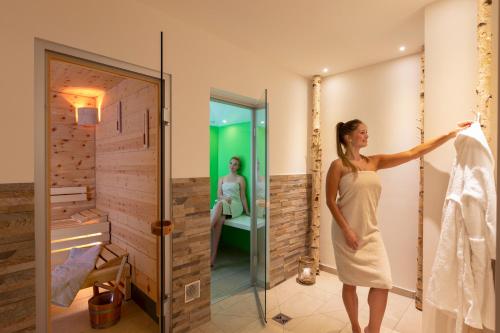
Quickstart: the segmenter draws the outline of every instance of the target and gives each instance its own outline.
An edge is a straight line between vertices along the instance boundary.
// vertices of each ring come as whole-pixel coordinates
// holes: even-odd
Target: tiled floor
[[[231,297],[225,299],[212,305],[211,321],[191,331],[191,333],[347,333],[351,332],[341,298],[341,291],[342,285],[335,275],[322,272],[314,286],[304,286],[296,283],[294,278],[288,280],[272,289],[267,291],[267,312],[268,322],[267,326],[263,326],[260,321],[253,289],[247,289]],[[413,300],[394,294],[390,293],[385,317],[383,323],[382,333],[421,333],[421,312],[415,309]],[[79,293],[76,300],[69,309],[65,309],[53,306],[51,310],[53,329],[53,333],[64,333],[97,332],[90,328],[88,316],[87,301],[92,289],[86,289]],[[99,332],[118,332],[122,333],[158,332],[158,325],[146,315],[136,304],[131,301],[123,304],[122,309],[122,318],[118,324],[108,329],[99,330]],[[366,297],[368,292],[368,288],[358,288],[358,294],[360,302],[360,321],[363,326],[367,325],[369,312]],[[281,312],[292,317],[291,321],[284,326],[275,322],[270,318]]]
[[[249,287],[250,285],[250,261],[249,254],[232,249],[220,248],[216,260],[211,277],[211,293],[212,303],[215,303],[223,299],[233,295]]]
[[[141,309],[132,301],[124,302],[122,305],[120,321],[115,325],[109,328],[96,330],[91,328],[89,320],[88,305],[88,300],[92,295],[92,288],[88,288],[80,291],[72,305],[68,308],[64,308],[56,306],[51,306],[51,321],[53,333],[65,333],[69,332],[74,333],[100,332],[105,333],[118,332],[123,333],[148,332],[155,333],[159,331],[158,324],[154,321]]]
[[[341,298],[341,291],[342,285],[335,275],[322,272],[314,286],[305,286],[297,284],[294,278],[288,280],[268,291],[267,300],[267,310],[268,322],[267,326],[263,326],[260,321],[253,291],[248,289],[234,296],[212,305],[212,320],[198,328],[191,331],[191,333],[287,333],[347,333],[351,332],[347,316]],[[421,332],[421,312],[415,309],[413,300],[394,294],[390,293],[385,317],[383,323],[382,333],[414,333]],[[368,288],[358,288],[358,295],[360,303],[360,322],[363,327],[367,325],[369,314],[369,310],[366,300]],[[291,321],[283,326],[270,319],[280,312],[292,317]]]

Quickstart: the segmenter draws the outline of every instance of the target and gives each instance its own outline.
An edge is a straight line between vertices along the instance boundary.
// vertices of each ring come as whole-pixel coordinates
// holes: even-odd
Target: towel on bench
[[[51,302],[56,305],[66,307],[70,306],[87,277],[90,272],[94,269],[97,258],[101,250],[101,245],[97,245],[89,248],[71,248],[68,259],[62,264],[57,266],[52,270],[51,289]]]

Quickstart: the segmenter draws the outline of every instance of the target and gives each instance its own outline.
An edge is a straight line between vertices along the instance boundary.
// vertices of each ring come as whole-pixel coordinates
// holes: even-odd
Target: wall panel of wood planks
[[[86,186],[88,195],[85,201],[51,203],[51,220],[57,220],[66,219],[76,212],[95,207],[95,127],[77,126],[74,106],[96,107],[96,99],[92,97],[86,97],[53,91],[50,95],[49,105],[50,109],[50,182],[50,187],[63,187]]]
[[[158,220],[159,185],[158,134],[158,85],[134,79],[125,79],[105,94],[101,108],[101,120],[96,129],[96,204],[98,208],[108,213],[108,218],[111,224],[111,242],[121,247],[129,253],[129,261],[132,267],[132,282],[153,300],[157,301],[158,249],[157,238],[150,232],[150,224]],[[149,109],[149,147],[144,146],[145,121],[144,116]],[[121,103],[122,132],[117,131],[118,109]]]
[[[187,332],[210,320],[211,275],[210,262],[210,237],[211,233],[210,222],[210,178],[178,178],[172,180],[172,216],[174,227],[173,233],[172,286],[172,325],[174,333]],[[184,286],[200,279],[200,298],[185,304]]]
[[[34,207],[33,203],[34,191],[33,183],[21,184],[0,184],[0,332],[35,332],[35,251],[34,228]]]
[[[308,174],[301,175],[278,175],[270,177],[270,212],[269,241],[270,247],[269,251],[270,259],[269,277],[268,280],[271,288],[289,278],[297,274],[299,257],[307,254],[309,240],[311,213],[311,205],[312,175]]]

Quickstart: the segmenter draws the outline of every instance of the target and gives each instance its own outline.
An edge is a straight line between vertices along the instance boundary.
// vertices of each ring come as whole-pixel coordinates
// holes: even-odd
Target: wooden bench
[[[88,216],[83,222],[74,218],[59,220],[55,220],[51,221],[51,265],[62,264],[68,256],[70,250],[75,247],[86,247],[101,244],[107,244],[110,240],[110,224],[107,220],[107,215],[103,213],[98,214],[92,213],[96,216]],[[84,214],[88,214],[98,210],[92,209],[72,215],[78,218]]]
[[[96,282],[101,283],[113,281],[116,277],[122,258],[128,256],[127,252],[114,244],[109,244],[110,238],[110,224],[107,220],[107,214],[97,209],[88,209],[72,215],[70,219],[58,220],[51,221],[51,266],[62,264],[67,258],[71,249],[77,247],[87,247],[102,244],[102,248],[96,263],[95,269],[90,273],[81,289],[92,287]],[[125,264],[119,288],[124,295],[125,300],[131,299],[131,265],[127,262]]]

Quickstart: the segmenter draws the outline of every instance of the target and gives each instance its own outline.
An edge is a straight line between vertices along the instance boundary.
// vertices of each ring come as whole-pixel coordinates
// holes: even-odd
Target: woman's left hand
[[[457,124],[457,128],[450,133],[454,136],[452,137],[454,137],[461,131],[471,126],[472,124],[472,122],[470,121],[466,121],[458,123]]]

